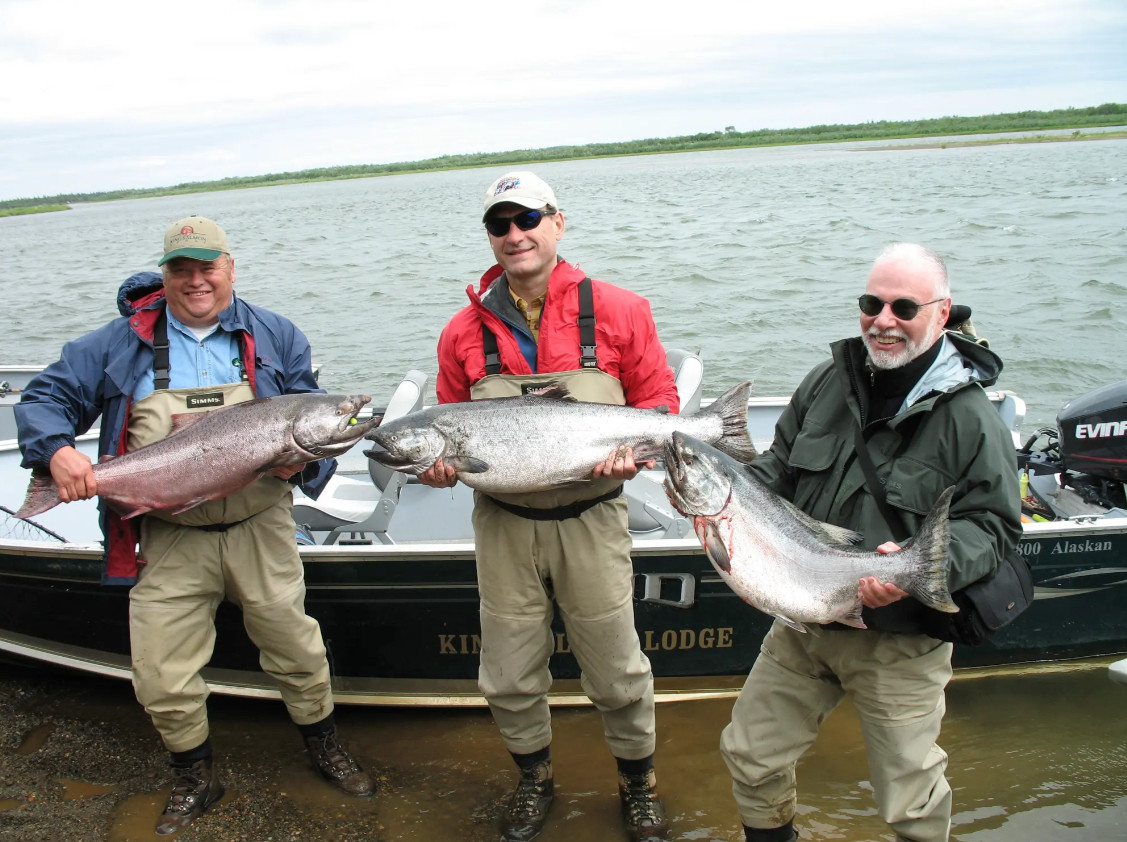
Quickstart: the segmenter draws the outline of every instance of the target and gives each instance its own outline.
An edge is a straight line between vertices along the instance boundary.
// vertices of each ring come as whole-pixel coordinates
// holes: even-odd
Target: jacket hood
[[[119,288],[117,296],[117,305],[119,313],[123,316],[128,317],[150,304],[159,297],[163,296],[163,277],[160,272],[144,271],[133,274],[123,282]]]

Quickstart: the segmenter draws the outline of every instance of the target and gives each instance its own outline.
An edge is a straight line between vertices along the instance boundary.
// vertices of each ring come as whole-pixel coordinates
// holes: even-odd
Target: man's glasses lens
[[[496,237],[506,236],[510,229],[510,223],[515,224],[521,231],[528,231],[537,228],[544,217],[553,215],[556,211],[538,210],[528,210],[510,218],[490,217],[485,220],[485,227],[490,234]]]
[[[908,298],[900,298],[891,302],[887,302],[872,294],[863,294],[858,299],[859,308],[866,316],[875,317],[881,313],[886,303],[890,305],[894,316],[902,321],[910,321],[917,316],[921,307],[936,303],[945,299],[942,298],[920,304]]]

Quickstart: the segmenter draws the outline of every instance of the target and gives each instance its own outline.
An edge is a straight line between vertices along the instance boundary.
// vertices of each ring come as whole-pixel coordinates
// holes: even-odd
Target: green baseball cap
[[[180,220],[169,226],[164,237],[164,255],[157,265],[161,266],[175,257],[186,257],[198,260],[209,261],[217,259],[221,254],[230,254],[225,232],[212,220],[197,216],[192,216]]]

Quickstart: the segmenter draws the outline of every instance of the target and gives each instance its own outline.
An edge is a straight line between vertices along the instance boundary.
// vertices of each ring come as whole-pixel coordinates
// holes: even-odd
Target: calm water
[[[598,276],[649,297],[666,346],[700,350],[706,362],[706,393],[714,396],[739,379],[752,378],[757,395],[789,394],[833,340],[857,331],[856,305],[870,261],[889,240],[915,240],[932,246],[948,260],[956,301],[973,306],[975,323],[1007,363],[1000,385],[1028,400],[1027,428],[1053,423],[1058,409],[1074,395],[1122,378],[1127,348],[1127,140],[948,149],[880,150],[871,144],[733,151],[547,164],[535,168],[555,186],[569,224],[560,252]],[[80,206],[70,212],[0,219],[0,247],[7,298],[0,361],[41,364],[56,358],[61,342],[114,316],[115,287],[130,273],[155,266],[165,225],[194,212],[221,220],[235,249],[240,295],[291,316],[308,334],[330,390],[369,392],[380,404],[409,367],[434,375],[436,335],[491,259],[477,208],[484,188],[499,169],[356,180]],[[944,736],[956,798],[956,838],[970,842],[1127,839],[1127,689],[1110,684],[1103,669],[1078,673],[987,678],[953,684]],[[361,750],[419,781],[372,804],[391,840],[449,839],[449,821],[478,809],[508,786],[508,762],[485,713],[401,711],[349,710],[348,725]],[[728,780],[715,746],[731,702],[668,705],[659,711],[661,774],[679,840],[738,840]],[[835,714],[799,772],[803,839],[867,841],[884,837],[875,817],[855,717],[845,707]],[[611,769],[593,712],[563,711],[557,717],[558,778],[566,796],[556,807],[550,839],[619,840]],[[267,729],[268,739],[289,740],[288,726],[273,703],[227,702],[217,707],[218,730]],[[451,785],[443,761],[452,755],[460,777]],[[119,702],[133,704],[126,684]]]

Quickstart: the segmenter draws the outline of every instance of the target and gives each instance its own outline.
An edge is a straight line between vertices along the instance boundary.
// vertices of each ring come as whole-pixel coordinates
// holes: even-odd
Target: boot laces
[[[542,811],[541,801],[546,796],[545,789],[545,784],[540,778],[539,766],[521,770],[519,782],[510,802],[509,813],[510,817],[531,817],[539,815]]]
[[[638,775],[623,775],[624,791],[624,798],[631,826],[640,827],[663,824],[663,819],[659,806],[659,801],[656,789],[650,785],[648,772]]]
[[[358,764],[347,752],[338,740],[335,731],[330,731],[323,735],[312,738],[316,741],[316,752],[319,763],[329,771],[335,778],[343,778],[360,771]]]
[[[207,780],[207,775],[205,769],[205,761],[199,760],[189,766],[173,766],[174,779],[172,791],[164,813],[187,813],[192,810]]]

